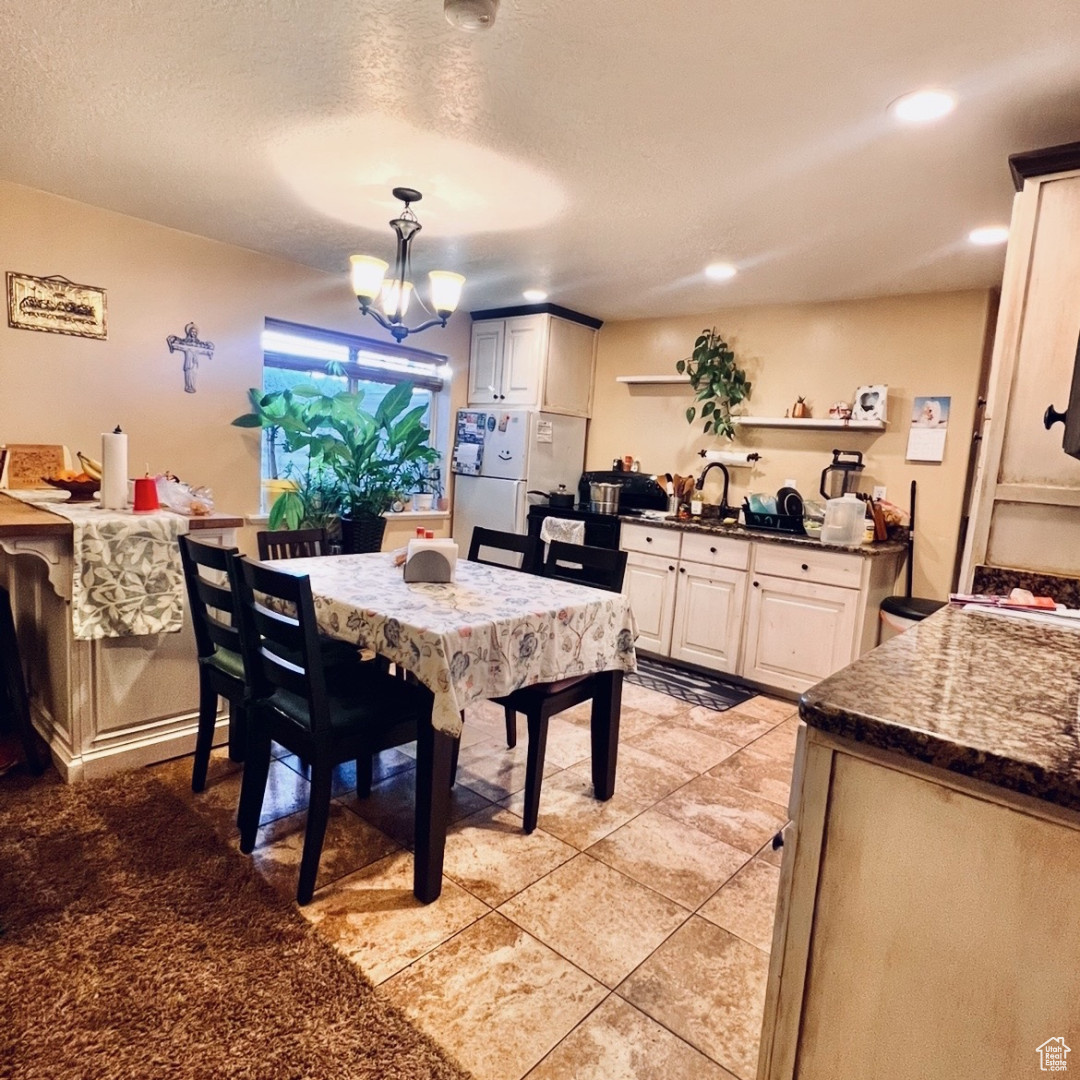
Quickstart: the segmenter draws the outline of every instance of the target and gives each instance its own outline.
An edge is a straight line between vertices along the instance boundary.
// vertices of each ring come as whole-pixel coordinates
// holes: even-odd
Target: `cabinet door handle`
[[[651,543],[653,542],[653,538],[651,536],[647,536],[645,539],[647,543]]]
[[[800,565],[803,571],[807,571],[810,569],[809,568],[808,564],[804,563]]]
[[[686,571],[685,567],[681,567],[680,566],[679,571],[681,574],[685,574]]]
[[[712,546],[714,547],[710,547],[710,553],[715,554],[717,551],[716,547]]]
[[[757,581],[753,581],[753,587],[758,588],[761,584]]]
[[[674,565],[669,565],[669,571],[674,571],[675,569]]]

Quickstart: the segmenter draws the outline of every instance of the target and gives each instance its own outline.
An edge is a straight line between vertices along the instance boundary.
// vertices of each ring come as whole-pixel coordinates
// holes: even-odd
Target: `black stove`
[[[668,497],[652,475],[630,472],[598,471],[583,473],[578,486],[579,502],[572,508],[553,508],[546,505],[533,505],[528,512],[528,533],[539,537],[542,521],[549,516],[585,521],[585,544],[617,550],[620,537],[620,516],[640,516],[645,510],[666,510]],[[618,514],[600,513],[590,508],[589,491],[591,483],[614,483],[620,486],[619,508]]]

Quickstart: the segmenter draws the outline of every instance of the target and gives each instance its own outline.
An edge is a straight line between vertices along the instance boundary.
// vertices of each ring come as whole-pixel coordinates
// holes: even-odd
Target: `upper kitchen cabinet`
[[[601,321],[554,305],[545,304],[473,313],[469,374],[469,405],[530,406],[558,414],[590,416],[597,336]]]
[[[1050,404],[1063,411],[1069,403],[1080,327],[1080,143],[1014,156],[1010,161],[1018,190],[1014,202],[979,450],[960,586],[969,592],[978,565],[1074,576],[1080,575],[1080,462],[1062,451],[1062,427],[1044,428],[1044,414]]]

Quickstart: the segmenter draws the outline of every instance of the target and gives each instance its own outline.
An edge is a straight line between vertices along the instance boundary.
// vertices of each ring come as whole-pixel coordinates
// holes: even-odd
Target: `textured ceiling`
[[[606,319],[707,311],[722,306],[989,286],[1000,280],[1002,251],[973,249],[964,238],[975,225],[1008,221],[1012,191],[1005,159],[1010,153],[1080,138],[1080,5],[1073,0],[915,0],[889,5],[850,0],[751,4],[712,0],[503,0],[495,28],[474,36],[450,28],[435,0],[177,0],[170,2],[0,2],[0,178],[343,274],[351,251],[391,255],[389,187],[398,182],[424,191],[415,268],[456,268],[469,276],[463,306],[474,309],[519,302],[523,287],[543,286],[552,300]],[[885,111],[894,98],[927,84],[952,88],[960,99],[955,114],[928,128],[899,129]],[[740,275],[727,283],[708,282],[702,268],[715,259],[736,263]]]

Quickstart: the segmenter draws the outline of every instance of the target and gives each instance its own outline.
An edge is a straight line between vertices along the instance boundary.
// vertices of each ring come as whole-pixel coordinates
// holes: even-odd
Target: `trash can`
[[[927,598],[897,595],[886,597],[880,605],[881,633],[879,641],[883,643],[895,635],[903,632],[929,616],[945,605],[944,601]]]

